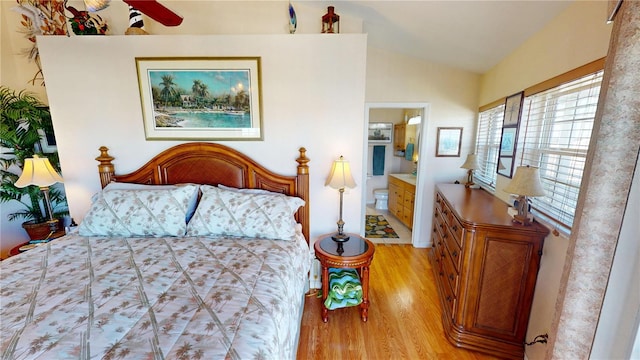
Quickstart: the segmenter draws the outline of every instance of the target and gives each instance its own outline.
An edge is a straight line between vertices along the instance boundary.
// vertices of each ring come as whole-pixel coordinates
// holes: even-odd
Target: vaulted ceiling
[[[438,63],[444,63],[459,68],[479,73],[483,73],[490,69],[570,5],[574,0],[543,0],[533,1],[511,0],[474,0],[460,1],[454,0],[424,1],[365,1],[353,0],[323,1],[301,1],[308,5],[322,7],[334,5],[337,13],[357,17],[363,19],[363,31],[368,34],[369,46],[387,49]]]

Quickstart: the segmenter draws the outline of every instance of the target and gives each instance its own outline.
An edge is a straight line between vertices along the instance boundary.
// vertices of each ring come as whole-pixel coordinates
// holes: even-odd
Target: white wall
[[[422,124],[419,164],[419,182],[415,201],[416,217],[414,223],[414,245],[422,247],[431,246],[430,232],[432,219],[435,183],[452,182],[466,178],[465,171],[460,168],[467,154],[472,151],[475,138],[475,128],[478,104],[479,75],[443,65],[431,63],[381,49],[369,47],[367,61],[366,101],[370,107],[375,108],[378,102],[386,107],[391,103],[402,103],[404,107],[421,107],[423,103],[429,105]],[[435,157],[437,127],[462,127],[463,131],[461,157]]]
[[[38,38],[53,121],[58,140],[61,163],[72,216],[81,221],[90,204],[90,196],[100,188],[95,158],[101,145],[109,147],[119,173],[129,172],[143,164],[154,154],[179,142],[177,141],[145,141],[135,62],[136,56],[260,56],[262,63],[262,88],[264,141],[222,142],[243,152],[277,172],[295,174],[297,147],[304,146],[310,159],[311,237],[334,230],[338,215],[338,192],[323,185],[333,160],[342,154],[351,159],[361,159],[363,150],[364,97],[366,54],[366,35],[319,35],[310,35],[130,36],[44,37]],[[345,195],[344,219],[350,231],[360,232],[360,191]],[[352,167],[355,173],[362,173],[362,163],[353,160]]]

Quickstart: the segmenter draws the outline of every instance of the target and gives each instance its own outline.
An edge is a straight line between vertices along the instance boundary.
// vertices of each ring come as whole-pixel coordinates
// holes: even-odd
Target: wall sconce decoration
[[[338,189],[340,194],[340,217],[337,223],[338,229],[338,233],[332,236],[332,239],[337,242],[345,242],[349,240],[349,236],[343,233],[344,222],[342,218],[344,187],[355,188],[356,184],[351,173],[348,161],[345,161],[343,156],[340,156],[340,158],[334,162],[329,176],[326,181],[325,186],[329,186],[335,189]]]
[[[322,33],[339,33],[339,22],[340,16],[334,12],[334,6],[329,6],[326,14],[322,16]]]
[[[531,225],[532,221],[532,218],[529,214],[529,202],[528,197],[543,196],[546,194],[543,186],[540,180],[539,172],[539,168],[527,166],[518,166],[512,180],[504,189],[505,192],[518,195],[517,201],[518,203],[517,209],[518,211],[513,220],[524,225]]]

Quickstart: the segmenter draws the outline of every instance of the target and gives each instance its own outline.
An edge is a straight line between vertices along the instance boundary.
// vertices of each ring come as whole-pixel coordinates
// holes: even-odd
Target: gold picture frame
[[[137,71],[146,140],[263,140],[261,81],[261,57],[174,57],[170,58],[154,57],[135,58]]]

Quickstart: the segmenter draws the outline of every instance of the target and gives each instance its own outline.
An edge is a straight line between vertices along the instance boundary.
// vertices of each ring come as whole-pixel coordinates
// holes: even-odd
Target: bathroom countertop
[[[416,175],[415,175],[408,173],[397,173],[395,174],[389,174],[389,176],[392,176],[400,180],[413,185],[415,186],[416,184]]]

